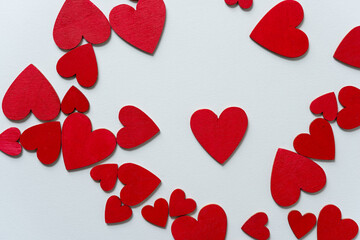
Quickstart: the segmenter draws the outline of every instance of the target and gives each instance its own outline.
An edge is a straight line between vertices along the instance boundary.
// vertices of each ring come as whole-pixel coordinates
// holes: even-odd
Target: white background
[[[255,0],[251,11],[228,7],[222,0],[166,0],[167,16],[162,39],[154,56],[145,54],[126,43],[113,32],[109,41],[105,45],[95,47],[99,68],[99,80],[94,89],[82,89],[75,80],[65,80],[58,75],[55,68],[57,60],[65,53],[55,45],[52,36],[52,29],[58,13],[64,1],[34,0],[0,0],[0,95],[1,99],[17,75],[31,62],[40,69],[53,85],[61,98],[73,84],[84,92],[91,104],[89,113],[94,129],[107,128],[115,134],[122,127],[117,118],[120,107],[130,104],[137,106],[151,116],[161,129],[161,133],[151,142],[136,150],[126,151],[118,147],[107,163],[133,162],[145,167],[160,177],[162,181],[161,188],[145,203],[133,210],[133,218],[128,223],[112,226],[105,225],[104,210],[106,201],[111,195],[103,192],[98,184],[89,177],[90,168],[70,173],[66,171],[61,157],[55,166],[48,167],[41,164],[34,153],[24,151],[20,158],[12,158],[0,152],[0,239],[124,239],[128,240],[157,239],[171,239],[171,218],[165,230],[151,225],[141,217],[141,207],[152,203],[159,197],[169,198],[171,192],[176,188],[181,188],[199,204],[196,214],[204,206],[210,203],[216,203],[222,206],[227,213],[228,223],[227,239],[252,239],[241,231],[241,226],[250,216],[259,211],[264,211],[268,214],[271,239],[295,239],[287,223],[287,214],[292,209],[318,214],[322,207],[330,203],[338,205],[344,215],[360,223],[360,147],[360,131],[345,132],[333,123],[336,145],[336,162],[318,162],[325,170],[328,180],[325,189],[317,195],[302,194],[299,203],[290,209],[280,208],[273,200],[270,193],[270,177],[274,155],[278,147],[292,149],[292,141],[300,132],[308,132],[308,126],[315,117],[309,110],[309,104],[314,98],[331,91],[338,92],[344,85],[360,86],[360,71],[344,65],[332,59],[333,53],[345,34],[360,23],[360,2],[356,0],[340,1],[318,0],[301,0],[305,15],[301,29],[309,36],[310,44],[308,53],[300,60],[288,60],[265,50],[249,38],[250,32],[266,12],[279,2],[271,0]],[[239,106],[247,112],[249,120],[248,131],[241,145],[230,160],[222,167],[204,151],[192,134],[189,123],[192,113],[201,108],[208,108],[219,114],[228,106]],[[24,123],[13,123],[0,112],[1,131],[15,125],[22,131],[39,122],[33,115]],[[95,0],[95,4],[108,16],[112,8],[121,3],[136,4],[123,0]],[[112,194],[118,195],[122,186],[119,182]],[[316,231],[312,231],[306,239],[316,239]],[[63,114],[59,116],[61,123],[65,118]]]

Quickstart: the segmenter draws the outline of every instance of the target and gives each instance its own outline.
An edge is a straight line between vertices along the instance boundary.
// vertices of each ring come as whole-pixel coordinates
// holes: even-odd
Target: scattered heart
[[[335,52],[333,57],[337,60],[344,63],[354,67],[360,68],[360,26],[356,26],[358,27],[353,28],[344,38],[337,48]]]
[[[132,210],[129,206],[123,205],[121,200],[119,197],[115,196],[111,196],[107,201],[105,209],[105,222],[108,224],[120,223],[125,221],[129,219],[132,215]]]
[[[315,215],[311,213],[309,213],[302,215],[299,211],[295,210],[294,210],[289,213],[288,217],[288,221],[291,228],[293,232],[297,239],[301,239],[302,238],[306,235],[315,227],[316,223],[317,220]]]
[[[249,9],[251,6],[252,8],[253,0],[225,0],[226,4],[231,5],[231,6],[236,4],[238,3],[241,8],[245,9]]]
[[[197,205],[195,201],[193,199],[187,198],[186,199],[185,193],[182,189],[177,189],[172,192],[172,193],[170,197],[170,216],[173,217],[177,217],[189,214],[195,211]]]
[[[323,114],[324,119],[328,121],[333,121],[336,119],[338,112],[338,108],[336,96],[334,92],[333,92],[322,95],[314,100],[313,101],[310,106],[310,109],[313,114]]]
[[[103,190],[107,192],[112,190],[115,186],[118,178],[117,176],[118,172],[118,165],[116,164],[102,164],[92,168],[90,172],[90,175],[93,180],[96,181],[100,182],[100,185]]]
[[[76,110],[81,113],[86,113],[89,109],[89,102],[84,94],[79,90],[76,87],[72,86],[67,92],[64,97],[61,103],[61,109],[63,113],[68,115],[72,113]]]
[[[165,228],[167,223],[169,211],[168,204],[166,200],[162,198],[159,199],[154,202],[154,207],[149,205],[145,206],[142,210],[141,213],[144,219],[149,222],[157,226]]]
[[[0,134],[0,151],[1,151],[11,156],[18,156],[22,151],[22,147],[19,143],[18,141],[19,141],[21,133],[19,129],[14,127],[13,127],[6,130]]]
[[[254,215],[248,219],[242,227],[242,230],[247,234],[253,238],[259,240],[265,240],[269,239],[270,235],[270,231],[269,230],[266,226],[268,222],[268,217],[266,213],[260,212]]]
[[[360,89],[357,88],[352,86],[349,86],[342,88],[339,93],[339,101],[344,108],[339,112],[337,120],[338,125],[342,128],[348,130],[354,129],[359,127],[360,125]]]

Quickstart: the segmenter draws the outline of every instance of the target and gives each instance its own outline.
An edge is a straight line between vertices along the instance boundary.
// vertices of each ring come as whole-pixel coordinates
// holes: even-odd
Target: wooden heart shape
[[[159,199],[154,202],[154,207],[149,205],[143,207],[141,213],[144,219],[149,222],[157,226],[165,228],[167,223],[169,211],[168,204],[166,200],[162,198]]]
[[[302,238],[306,235],[315,227],[317,220],[315,215],[311,213],[309,213],[302,215],[299,211],[295,210],[292,210],[288,215],[288,221],[291,228],[293,232],[297,239],[301,239]]]
[[[244,9],[248,9],[252,6],[253,2],[253,0],[225,0],[225,3],[232,6],[233,5],[237,4],[238,3],[240,7]]]
[[[194,200],[190,198],[186,198],[185,193],[182,189],[177,189],[172,192],[172,193],[170,197],[170,216],[173,217],[177,217],[189,214],[195,211],[197,205],[195,201]]]
[[[259,240],[265,240],[269,239],[270,235],[270,231],[269,230],[266,226],[268,222],[268,217],[266,213],[260,212],[255,214],[247,220],[243,226],[242,225],[242,230],[247,234],[253,238]]]
[[[354,129],[360,126],[360,89],[357,88],[352,86],[348,86],[343,88],[342,88],[339,93],[339,101],[344,108],[339,112],[337,120],[338,125],[342,128],[348,130]]]
[[[9,128],[0,134],[0,151],[1,151],[11,156],[16,156],[20,154],[22,150],[22,146],[20,145],[18,141],[19,141],[21,133],[19,129],[14,127],[10,128]]]
[[[129,219],[132,215],[132,209],[128,206],[122,204],[122,202],[119,197],[115,196],[111,196],[107,201],[105,209],[105,221],[107,224],[120,223],[125,221]]]
[[[314,100],[313,100],[310,106],[310,109],[313,114],[323,114],[324,119],[328,121],[333,121],[336,119],[338,112],[338,108],[336,96],[334,92],[333,92],[322,95]]]
[[[344,38],[339,45],[336,50],[333,57],[337,60],[344,63],[355,67],[360,68],[360,26],[356,26],[358,27],[353,28]]]
[[[86,113],[89,109],[89,102],[84,94],[74,86],[72,86],[67,92],[64,97],[61,103],[61,109],[63,113],[68,115],[72,113],[76,110],[81,113]]]
[[[100,186],[105,192],[110,191],[115,187],[118,177],[117,178],[118,170],[118,165],[116,164],[102,164],[92,168],[90,172],[90,175],[93,180],[96,181],[100,182]]]

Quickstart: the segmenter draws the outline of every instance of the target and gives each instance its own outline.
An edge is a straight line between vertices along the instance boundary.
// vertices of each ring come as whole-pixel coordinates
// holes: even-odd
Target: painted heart
[[[72,113],[76,110],[81,113],[86,113],[89,109],[89,102],[84,94],[79,90],[76,87],[72,86],[67,92],[64,97],[61,103],[61,109],[63,113],[68,115]]]
[[[189,198],[187,200],[184,191],[180,189],[175,189],[172,193],[170,197],[170,216],[173,217],[177,217],[189,214],[195,211],[197,205],[195,201]]]
[[[53,31],[53,37],[56,44],[59,48],[68,50],[74,48],[79,45],[82,39],[83,38],[90,43],[95,44],[100,44],[105,42],[110,37],[111,29],[108,21],[104,14],[89,0],[66,0],[59,13],[56,20]]]
[[[206,109],[199,110],[194,113],[191,118],[191,128],[194,135],[198,141],[207,152],[217,161],[222,164],[228,159],[229,159],[240,143],[246,131],[248,124],[248,119],[246,113],[241,108],[235,107],[231,107],[224,110],[218,119],[216,114],[210,110]]]
[[[328,121],[333,121],[336,119],[338,112],[338,108],[336,96],[334,92],[333,92],[322,95],[314,100],[313,100],[310,106],[310,109],[313,114],[323,114],[324,119]]]
[[[319,215],[317,233],[317,239],[320,240],[350,240],[355,238],[358,233],[358,226],[354,220],[350,219],[341,219],[341,212],[339,208],[333,205],[326,205],[321,211]]]
[[[136,10],[128,5],[122,4],[112,9],[109,17],[111,26],[116,33],[123,39],[130,44],[146,52],[151,54],[155,51],[161,36],[165,22],[166,12],[166,8],[163,0],[139,0],[137,5]]]
[[[360,68],[360,26],[356,26],[358,27],[353,28],[344,38],[339,45],[336,50],[333,57],[337,60],[344,63],[355,67]]]
[[[339,93],[339,101],[344,108],[339,112],[337,120],[338,125],[342,128],[345,129],[349,130],[357,128],[360,126],[360,89],[357,88],[352,86],[349,86],[342,88]]]
[[[167,223],[169,211],[168,204],[166,200],[162,198],[159,199],[154,202],[154,207],[149,205],[145,206],[142,210],[141,213],[144,219],[149,222],[157,226],[165,228]]]
[[[291,58],[300,57],[307,52],[309,45],[308,36],[302,31],[296,28],[303,21],[304,14],[302,6],[297,2],[293,0],[286,0],[281,2],[271,9],[259,22],[251,33],[250,38],[263,47],[280,55]]]
[[[296,152],[306,157],[325,160],[333,160],[335,157],[335,144],[333,132],[330,123],[324,119],[318,118],[313,121],[310,126],[310,134],[306,134],[304,133],[297,136],[294,140],[293,144]]]
[[[35,66],[31,64],[24,70],[20,74],[11,85],[5,95],[2,104],[2,108],[5,115],[8,118],[15,121],[24,119],[31,111],[39,120],[45,121],[49,121],[57,117],[60,111],[60,101],[56,92],[50,83],[40,71]]]
[[[268,217],[266,213],[260,212],[254,215],[248,219],[242,227],[242,230],[247,234],[253,238],[259,240],[265,240],[269,239],[270,235],[270,231],[269,230],[266,226],[268,222]]]
[[[252,6],[253,2],[253,0],[225,0],[226,4],[231,5],[231,6],[236,4],[238,3],[240,7],[244,9],[248,9]]]
[[[317,220],[315,215],[311,213],[309,213],[302,215],[299,211],[295,210],[294,210],[289,213],[288,217],[288,221],[291,228],[293,232],[297,239],[301,239],[302,238],[306,235],[315,227],[316,223]]]
[[[19,129],[14,127],[13,127],[6,130],[0,134],[0,151],[1,151],[11,156],[16,156],[20,154],[22,150],[22,146],[20,145],[18,141],[19,141],[21,133]]]
[[[34,126],[29,128],[23,132],[20,138],[20,142],[25,149],[31,151],[37,151],[37,157],[41,163],[46,165],[50,165],[54,163],[58,158],[60,153],[61,147],[61,126],[60,122],[49,122]]]
[[[227,228],[227,217],[225,212],[220,206],[213,204],[203,207],[200,211],[197,220],[189,216],[184,216],[176,219],[173,223],[171,228],[172,234],[175,240],[198,240],[202,239],[211,240],[224,240],[226,236]]]
[[[310,193],[315,193],[320,191],[326,185],[326,177],[325,173],[321,167],[313,161],[305,157],[290,151],[283,149],[278,149],[273,166],[271,178],[271,193],[274,200],[277,204],[283,207],[287,207],[296,203],[299,199],[301,190]]]
[[[156,124],[154,123],[152,119],[147,116],[144,112],[137,108],[133,106],[125,106],[120,110],[119,115],[119,121],[123,124],[124,128],[120,129],[117,134],[117,141],[118,145],[125,149],[129,149],[137,147],[153,138],[160,131]]]
[[[107,191],[111,191],[115,186],[118,178],[117,179],[118,169],[118,165],[116,164],[104,164],[93,167],[91,170],[90,173],[91,178],[95,181],[101,182],[100,183],[100,185],[103,190],[107,192]]]
[[[138,205],[148,198],[157,188],[161,182],[159,178],[149,171],[142,167],[131,163],[127,163],[120,166],[118,172],[118,177],[121,182],[125,185],[122,189],[120,193],[120,197],[125,205],[132,206]]]
[[[109,130],[103,129],[92,131],[92,127],[90,119],[86,115],[79,113],[74,113],[67,117],[63,124],[62,139],[63,146],[62,151],[66,169],[68,170],[72,170],[85,167],[97,163],[112,154],[116,146],[116,140],[114,135]]]
[[[83,87],[92,87],[96,82],[98,78],[98,69],[97,62],[94,50],[92,44],[87,44],[76,48],[67,53],[59,59],[56,66],[58,74],[65,78],[69,78],[75,76],[79,84]]]
[[[115,196],[111,196],[107,201],[105,209],[105,222],[108,224],[120,223],[125,221],[131,218],[132,214],[132,209],[128,206],[122,204],[122,202],[119,197]]]

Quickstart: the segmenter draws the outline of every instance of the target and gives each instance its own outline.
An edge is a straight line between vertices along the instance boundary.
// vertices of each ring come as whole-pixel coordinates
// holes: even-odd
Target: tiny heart
[[[16,156],[20,154],[22,150],[22,146],[20,145],[18,141],[19,141],[21,133],[19,129],[14,127],[13,127],[6,130],[0,134],[0,151],[1,151],[11,156]]]
[[[306,235],[315,227],[316,223],[316,217],[313,213],[309,213],[302,215],[298,210],[294,210],[289,213],[288,217],[288,221],[291,228],[293,232],[297,239],[300,239]]]
[[[314,100],[313,100],[310,106],[310,109],[313,114],[323,114],[324,119],[328,121],[333,121],[336,119],[338,112],[338,108],[336,96],[334,92],[333,92],[322,95]]]
[[[242,227],[242,230],[247,234],[253,238],[259,240],[265,240],[269,239],[270,235],[270,232],[266,225],[268,222],[268,217],[266,213],[260,212],[254,215],[248,219]]]
[[[238,3],[240,7],[244,9],[248,9],[252,6],[253,2],[253,0],[225,0],[225,3],[232,6],[233,5],[237,4]]]
[[[320,191],[326,185],[326,177],[325,173],[321,167],[313,161],[305,157],[290,151],[283,149],[278,149],[273,166],[271,178],[271,193],[274,200],[277,204],[283,207],[287,207],[296,203],[299,199],[301,190],[310,193],[315,193]]]
[[[23,132],[20,138],[20,142],[25,149],[31,151],[37,150],[37,157],[42,164],[48,165],[53,164],[58,158],[60,153],[61,147],[61,126],[60,122],[49,122],[34,126],[29,128]]]
[[[132,206],[138,205],[150,196],[154,192],[161,182],[159,178],[149,171],[142,167],[131,163],[127,163],[120,166],[118,172],[118,177],[121,182],[125,185],[122,189],[120,193],[120,197],[125,205]]]
[[[240,143],[246,131],[248,124],[248,119],[245,111],[237,107],[231,107],[224,110],[218,119],[216,114],[210,110],[206,109],[199,110],[194,113],[191,118],[191,122],[190,122],[192,131],[195,137],[205,150],[217,161],[222,164],[228,159],[229,159]]]
[[[116,146],[116,140],[114,135],[109,130],[103,129],[92,131],[92,127],[90,119],[86,115],[79,113],[74,113],[67,117],[63,124],[62,139],[63,146],[62,151],[66,169],[68,170],[72,170],[88,166],[97,163],[112,154]]]
[[[61,103],[61,109],[63,113],[68,115],[72,113],[76,110],[81,113],[87,112],[89,109],[89,102],[84,94],[79,90],[76,87],[72,86],[67,92],[64,97]]]
[[[337,60],[344,63],[355,67],[360,68],[360,26],[356,26],[358,27],[353,28],[344,38],[339,45],[336,50],[333,57]]]
[[[128,206],[122,204],[122,202],[119,197],[115,196],[111,196],[107,201],[105,209],[105,221],[107,224],[120,223],[125,221],[129,219],[132,215],[132,209]]]
[[[310,125],[310,134],[306,134],[304,133],[297,136],[294,140],[293,144],[296,151],[300,154],[306,157],[325,160],[333,160],[335,157],[335,143],[332,128],[329,122],[322,118],[318,118],[313,121]]]
[[[189,216],[184,216],[176,219],[173,223],[171,228],[172,234],[175,240],[224,240],[226,236],[227,228],[227,217],[225,212],[220,206],[213,204],[203,207],[200,211],[197,220]]]
[[[119,115],[119,121],[123,124],[124,128],[120,129],[117,134],[117,142],[119,146],[123,148],[128,149],[134,148],[141,145],[148,141],[152,138],[159,133],[159,129],[152,119],[147,116],[144,112],[137,108],[133,106],[125,106],[120,110]]]
[[[296,28],[303,20],[304,14],[302,6],[297,2],[293,0],[286,0],[281,2],[271,9],[259,22],[251,33],[250,38],[263,47],[280,55],[291,58],[300,57],[307,52],[309,45],[308,36],[302,31]]]
[[[349,130],[354,129],[360,126],[360,89],[357,88],[352,86],[349,86],[342,88],[339,93],[339,101],[344,108],[339,112],[337,120],[338,125],[342,128],[345,129]]]
[[[115,186],[117,181],[118,168],[118,164],[104,164],[93,167],[91,170],[90,173],[91,178],[95,181],[101,182],[100,183],[100,185],[103,190],[107,192],[107,191],[111,191]]]
[[[35,66],[31,64],[24,70],[20,74],[11,85],[5,95],[2,104],[2,108],[5,115],[8,118],[15,121],[24,119],[31,111],[39,120],[45,121],[49,121],[55,118],[60,113],[60,101],[56,92],[50,83],[40,71]]]
[[[117,6],[111,10],[109,18],[111,26],[116,33],[123,39],[130,44],[148,53],[152,54],[155,50],[158,44],[163,30],[166,14],[166,8],[163,0],[139,0],[137,4],[136,10],[130,6],[124,4]]]
[[[56,20],[53,31],[53,37],[56,44],[59,48],[68,50],[74,48],[79,45],[82,39],[83,38],[90,43],[95,44],[100,44],[106,41],[110,37],[111,29],[108,21],[105,15],[89,0],[66,0],[59,13]]]
[[[166,200],[162,198],[159,199],[154,202],[154,207],[149,205],[145,206],[142,210],[141,213],[144,219],[153,224],[157,226],[165,228],[167,223],[169,211],[168,204]]]
[[[350,219],[341,219],[341,212],[339,208],[333,205],[326,205],[321,211],[319,215],[317,233],[317,239],[320,240],[350,240],[355,238],[358,233],[358,226],[354,220]]]
[[[177,217],[189,214],[195,211],[197,205],[195,201],[189,198],[187,200],[184,191],[180,189],[175,189],[172,193],[170,197],[170,216],[173,217]]]

